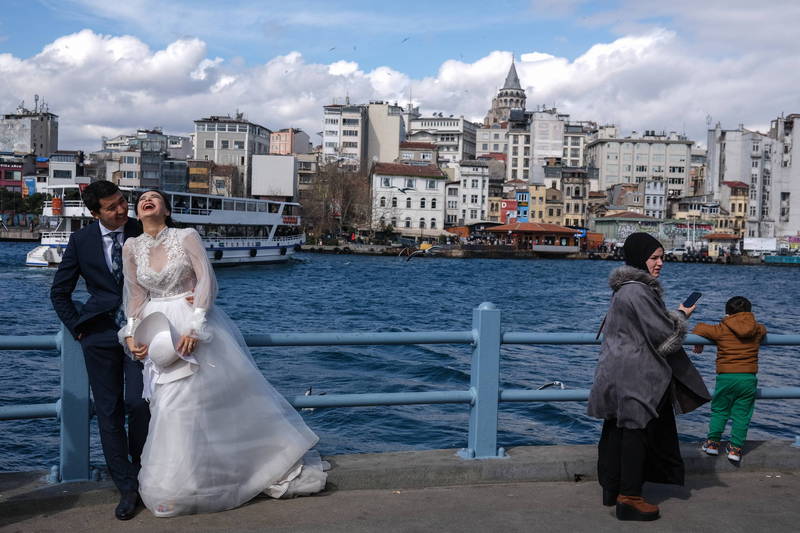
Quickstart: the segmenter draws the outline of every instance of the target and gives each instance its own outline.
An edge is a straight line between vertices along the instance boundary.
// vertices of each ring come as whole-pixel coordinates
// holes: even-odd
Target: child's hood
[[[752,312],[741,312],[725,317],[722,322],[730,328],[737,337],[744,339],[755,337],[762,331]]]

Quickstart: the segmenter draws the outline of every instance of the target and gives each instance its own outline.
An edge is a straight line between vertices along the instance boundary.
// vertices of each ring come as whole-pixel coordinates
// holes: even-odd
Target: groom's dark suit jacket
[[[51,287],[51,298],[53,306],[59,318],[76,338],[88,328],[97,317],[104,315],[113,315],[122,302],[122,284],[117,282],[109,269],[105,259],[103,238],[98,221],[94,222],[72,234]],[[79,277],[83,277],[90,297],[79,311],[71,298]],[[129,219],[124,228],[124,239],[141,235],[140,225],[135,220]]]

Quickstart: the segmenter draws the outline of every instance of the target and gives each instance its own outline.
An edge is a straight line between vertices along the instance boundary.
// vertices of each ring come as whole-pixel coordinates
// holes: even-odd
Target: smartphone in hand
[[[702,293],[696,291],[691,293],[683,303],[682,305],[687,308],[689,308],[696,304],[696,303],[702,295]]]

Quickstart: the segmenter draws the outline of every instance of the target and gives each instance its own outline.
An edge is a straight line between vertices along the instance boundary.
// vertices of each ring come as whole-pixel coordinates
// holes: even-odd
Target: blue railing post
[[[501,339],[501,328],[500,311],[491,303],[485,302],[473,311],[473,333],[475,337],[471,368],[470,388],[474,398],[471,408],[469,422],[468,447],[460,451],[459,455],[465,458],[496,458],[505,456],[504,449],[497,449],[497,438],[499,391],[499,366]]]
[[[62,325],[58,338],[61,354],[62,368],[61,377],[60,423],[61,431],[59,476],[62,482],[90,480],[89,449],[89,430],[90,408],[88,378],[81,346],[72,336],[68,330]]]

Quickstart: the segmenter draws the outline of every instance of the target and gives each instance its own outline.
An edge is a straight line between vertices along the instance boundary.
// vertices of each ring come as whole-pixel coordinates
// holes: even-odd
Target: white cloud
[[[135,37],[102,35],[85,30],[53,40],[38,55],[24,59],[0,53],[0,111],[10,112],[23,97],[30,102],[34,93],[44,96],[60,119],[60,143],[63,148],[97,149],[100,137],[159,125],[169,132],[184,133],[193,130],[193,120],[210,115],[243,111],[248,119],[274,129],[298,126],[312,135],[321,129],[322,106],[349,97],[355,104],[377,99],[404,104],[410,97],[426,112],[439,112],[481,121],[506,75],[512,58],[509,52],[493,51],[473,62],[445,60],[435,74],[418,80],[385,65],[366,72],[355,62],[308,63],[300,52],[290,52],[258,65],[248,65],[235,59],[209,58],[205,42],[195,38],[181,38],[156,51]],[[797,55],[774,54],[756,47],[735,57],[705,55],[688,47],[679,33],[658,28],[593,45],[573,60],[530,49],[516,63],[521,82],[528,92],[528,107],[555,104],[574,119],[617,123],[624,129],[684,130],[697,141],[704,142],[707,114],[727,126],[763,125],[783,111],[798,112],[796,92],[789,89],[798,85],[800,74],[793,65]]]

